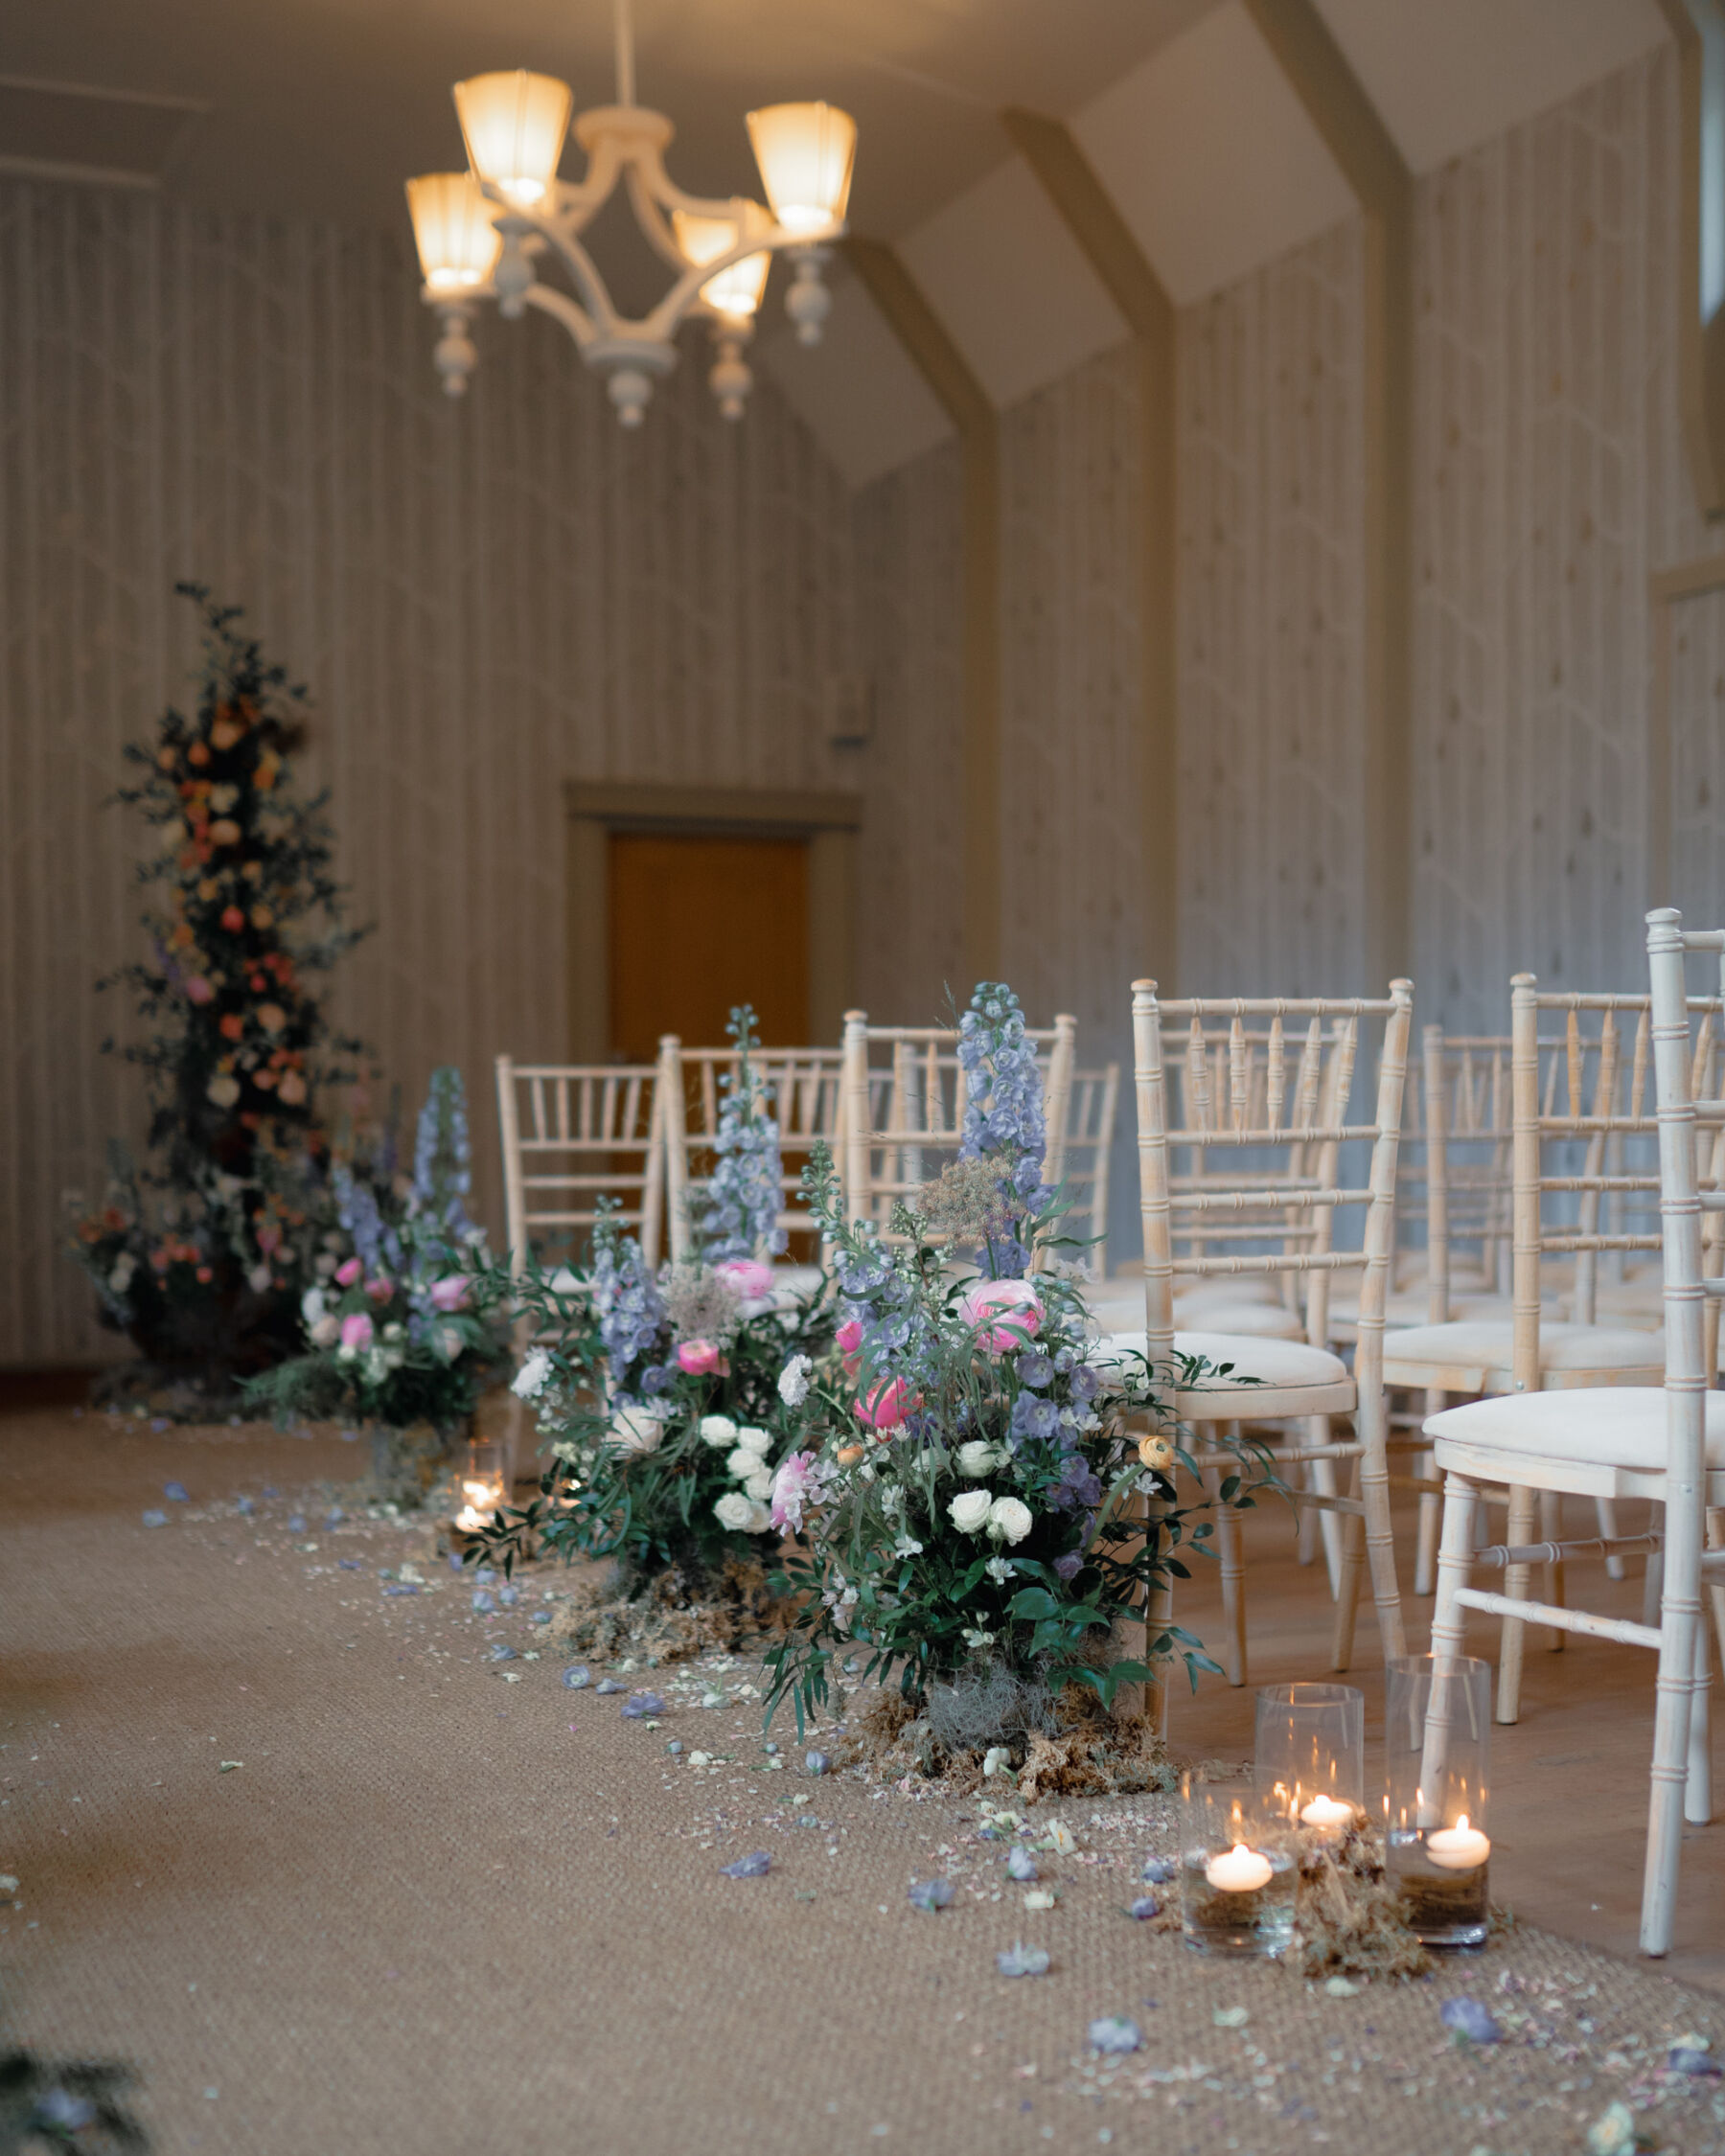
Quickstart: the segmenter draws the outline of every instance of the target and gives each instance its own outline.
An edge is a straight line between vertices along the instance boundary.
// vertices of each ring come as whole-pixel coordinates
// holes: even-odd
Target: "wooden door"
[[[790,1046],[809,1042],[808,841],[800,838],[611,832],[609,842],[610,1045],[613,1055],[630,1062],[651,1062],[662,1033],[674,1032],[690,1047],[724,1044],[726,1021],[734,1004],[752,1003],[764,1044]]]

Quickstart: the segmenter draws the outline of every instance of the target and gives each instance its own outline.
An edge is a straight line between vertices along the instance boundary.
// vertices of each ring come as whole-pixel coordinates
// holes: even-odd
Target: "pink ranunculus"
[[[676,1356],[678,1366],[684,1373],[692,1375],[707,1375],[720,1372],[723,1363],[720,1350],[714,1342],[705,1339],[695,1339],[681,1343],[677,1347]]]
[[[773,1289],[773,1271],[771,1266],[752,1259],[734,1259],[721,1262],[714,1267],[715,1275],[725,1282],[742,1300],[750,1301],[769,1296]]]
[[[341,1320],[340,1337],[342,1346],[359,1350],[368,1348],[374,1341],[373,1319],[366,1313],[353,1313]]]
[[[361,1276],[363,1270],[362,1260],[356,1254],[343,1262],[336,1270],[334,1275],[335,1281],[344,1288],[353,1286]]]
[[[365,1292],[374,1302],[380,1305],[387,1302],[395,1293],[394,1284],[386,1276],[380,1274],[366,1283]]]
[[[184,984],[186,997],[195,1004],[201,1005],[210,1001],[214,992],[211,982],[203,975],[195,975],[187,978]]]
[[[902,1380],[894,1379],[877,1384],[855,1401],[853,1411],[863,1427],[882,1434],[899,1428],[916,1402]]]
[[[818,1500],[824,1494],[825,1473],[819,1469],[816,1451],[805,1450],[787,1456],[780,1464],[774,1476],[770,1503],[770,1524],[779,1530],[798,1534],[802,1530],[805,1504]]]
[[[1037,1333],[1043,1313],[1041,1301],[1031,1281],[1022,1279],[978,1280],[960,1296],[959,1315],[976,1330],[978,1346],[996,1356],[1026,1347]]]
[[[861,1367],[861,1352],[863,1331],[862,1323],[854,1319],[847,1321],[837,1329],[835,1339],[841,1355],[846,1375],[854,1381]]]
[[[453,1313],[466,1307],[471,1283],[467,1275],[449,1275],[435,1280],[430,1284],[429,1294],[433,1306],[441,1313]]]

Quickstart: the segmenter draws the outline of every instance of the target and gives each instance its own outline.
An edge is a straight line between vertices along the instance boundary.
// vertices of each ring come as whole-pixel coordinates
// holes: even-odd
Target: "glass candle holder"
[[[1285,1815],[1294,1823],[1320,1833],[1338,1833],[1357,1821],[1365,1806],[1364,1694],[1357,1687],[1321,1683],[1294,1683],[1262,1687],[1256,1692],[1254,1775],[1258,1787],[1278,1800]]]
[[[451,1525],[458,1533],[472,1534],[487,1526],[497,1510],[507,1502],[508,1492],[504,1468],[504,1448],[499,1441],[488,1439],[471,1439],[457,1476],[456,1505]]]
[[[1182,1778],[1183,1828],[1181,1866],[1183,1933],[1188,1947],[1210,1953],[1276,1958],[1293,1939],[1298,1871],[1296,1833],[1283,1803],[1248,1775],[1202,1781],[1188,1769]]]
[[[1411,1928],[1427,1946],[1459,1948],[1482,1945],[1488,1933],[1490,1840],[1486,1831],[1491,1666],[1480,1659],[1450,1657],[1439,1663],[1429,1655],[1395,1658],[1388,1665],[1386,1714],[1386,1863]]]

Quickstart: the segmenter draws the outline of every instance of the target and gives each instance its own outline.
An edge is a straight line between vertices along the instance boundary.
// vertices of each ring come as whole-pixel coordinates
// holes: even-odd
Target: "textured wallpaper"
[[[58,1199],[68,1184],[101,1191],[104,1137],[141,1120],[126,1073],[95,1049],[116,1017],[91,994],[92,978],[134,948],[131,839],[123,812],[99,806],[119,778],[118,750],[182,684],[196,651],[174,578],[198,577],[234,601],[315,696],[310,777],[330,784],[356,915],[380,929],[345,966],[338,1008],[414,1099],[434,1062],[455,1060],[468,1075],[487,1209],[495,1174],[489,1059],[564,1051],[563,786],[568,777],[816,787],[855,782],[823,742],[823,685],[850,659],[850,529],[842,489],[803,428],[764,382],[741,429],[718,421],[698,365],[678,371],[637,435],[628,436],[550,323],[480,323],[481,367],[465,403],[445,400],[428,362],[432,328],[400,252],[383,238],[164,207],[140,197],[0,182],[0,784],[6,804],[0,1176],[0,1364],[80,1359],[113,1347],[87,1320],[88,1293],[58,1253]]]

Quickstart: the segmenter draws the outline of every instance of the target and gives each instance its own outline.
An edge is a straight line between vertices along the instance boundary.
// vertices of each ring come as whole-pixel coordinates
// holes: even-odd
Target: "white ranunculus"
[[[738,1436],[737,1426],[730,1417],[721,1414],[710,1414],[702,1417],[700,1426],[700,1434],[703,1441],[716,1449],[731,1447]]]
[[[761,1456],[753,1450],[739,1444],[726,1457],[725,1465],[727,1473],[739,1480],[744,1480],[761,1467]]]
[[[738,1448],[764,1456],[770,1449],[772,1441],[769,1432],[757,1426],[745,1425],[736,1428],[736,1443]]]
[[[312,1286],[306,1291],[301,1299],[301,1313],[307,1326],[313,1326],[324,1317],[326,1306],[322,1287]]]
[[[552,1360],[547,1350],[535,1348],[526,1355],[512,1384],[512,1392],[524,1400],[536,1398],[544,1388],[552,1374]]]
[[[1034,1523],[1031,1511],[1023,1502],[1015,1498],[1004,1497],[994,1501],[987,1516],[987,1530],[991,1539],[1016,1545],[1028,1535]]]
[[[645,1455],[656,1449],[664,1434],[665,1420],[645,1408],[632,1406],[619,1409],[613,1416],[609,1433],[611,1444],[619,1454],[627,1456]]]
[[[980,1532],[989,1521],[994,1501],[987,1490],[967,1490],[951,1501],[947,1509],[953,1524],[961,1533],[974,1534]]]
[[[770,1503],[757,1500],[751,1502],[746,1530],[752,1534],[768,1533],[771,1525],[771,1515]]]
[[[714,1503],[714,1512],[722,1525],[732,1531],[748,1530],[756,1508],[751,1500],[740,1491],[732,1491],[724,1494]]]
[[[334,1314],[326,1314],[315,1320],[310,1327],[308,1336],[312,1345],[319,1348],[326,1348],[335,1345],[340,1337],[341,1326],[339,1318]]]
[[[794,1408],[801,1405],[807,1398],[814,1366],[812,1361],[807,1355],[797,1354],[789,1361],[781,1371],[777,1383],[779,1393],[786,1405]]]
[[[977,1479],[986,1478],[1000,1462],[1000,1454],[998,1448],[982,1440],[973,1440],[960,1445],[956,1455],[956,1463],[960,1475]]]
[[[770,1499],[773,1487],[773,1476],[771,1471],[763,1464],[757,1464],[755,1471],[748,1475],[743,1483],[744,1490],[750,1500],[759,1502],[765,1502]]]

